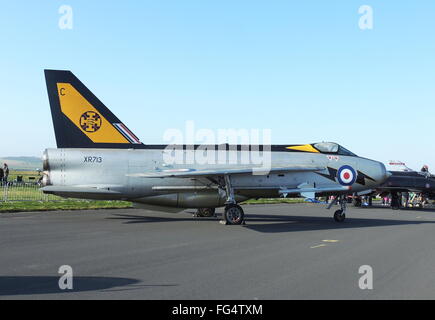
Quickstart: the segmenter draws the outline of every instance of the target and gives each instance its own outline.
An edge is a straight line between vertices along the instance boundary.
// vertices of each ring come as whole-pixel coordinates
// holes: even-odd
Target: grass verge
[[[0,202],[0,213],[11,212],[45,211],[64,210],[76,210],[99,209],[131,208],[132,206],[131,202],[121,201],[89,201],[67,200],[60,201],[39,201],[5,202]]]
[[[289,203],[293,203],[291,204],[298,203],[305,203],[307,202],[303,200],[305,199],[297,198],[263,198],[257,200],[253,199],[245,201],[242,203],[241,204],[272,204]]]

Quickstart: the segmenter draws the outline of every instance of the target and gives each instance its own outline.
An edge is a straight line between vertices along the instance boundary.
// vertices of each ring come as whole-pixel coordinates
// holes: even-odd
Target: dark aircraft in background
[[[389,194],[391,198],[391,207],[396,210],[403,206],[403,202],[406,206],[409,202],[409,193],[413,193],[424,199],[417,204],[422,207],[425,200],[435,200],[435,175],[431,175],[428,171],[426,165],[420,172],[414,171],[389,171],[390,175],[387,180],[374,190],[369,196],[370,198],[374,196],[387,197]],[[355,197],[354,202],[355,206],[361,206],[361,197]],[[369,202],[371,205],[371,198]]]
[[[391,171],[391,175],[381,186],[377,188],[377,192],[382,196],[386,196],[387,194],[391,194],[391,207],[394,209],[398,209],[401,207],[403,198],[409,192],[421,194],[425,199],[435,199],[435,176],[430,174],[427,172],[419,172],[413,171],[409,172]]]

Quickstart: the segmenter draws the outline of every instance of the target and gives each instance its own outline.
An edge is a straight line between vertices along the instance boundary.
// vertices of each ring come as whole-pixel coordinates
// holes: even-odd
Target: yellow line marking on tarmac
[[[334,243],[339,242],[339,240],[322,240],[322,242]]]
[[[326,244],[320,244],[320,245],[309,247],[312,248],[317,248],[326,246]]]

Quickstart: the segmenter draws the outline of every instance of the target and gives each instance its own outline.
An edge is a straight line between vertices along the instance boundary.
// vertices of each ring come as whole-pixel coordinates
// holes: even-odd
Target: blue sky
[[[0,36],[2,43],[0,52],[1,128],[0,156],[23,155],[41,155],[45,147],[56,147],[43,72],[44,68],[72,70],[145,144],[163,143],[163,134],[169,127],[184,130],[185,120],[194,120],[197,127],[213,129],[238,128],[271,129],[273,144],[309,143],[319,141],[336,141],[359,155],[383,161],[398,159],[417,169],[426,163],[435,171],[434,131],[435,107],[435,1],[408,1],[366,0],[296,1],[96,1],[2,1],[0,5]],[[373,8],[374,29],[362,31],[358,26],[359,17],[358,8],[367,4]],[[59,7],[65,4],[73,8],[73,30],[63,30],[58,27]]]

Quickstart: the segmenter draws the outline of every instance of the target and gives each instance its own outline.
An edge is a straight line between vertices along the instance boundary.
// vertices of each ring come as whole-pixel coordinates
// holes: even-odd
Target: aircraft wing
[[[133,177],[152,178],[184,178],[209,177],[227,175],[252,174],[257,175],[266,175],[270,173],[281,173],[296,172],[319,171],[325,170],[327,167],[319,166],[314,166],[300,165],[302,166],[279,167],[275,167],[268,169],[257,167],[248,167],[213,169],[206,169],[202,170],[190,169],[172,169],[155,172],[145,173],[137,173],[129,174],[127,175]]]

